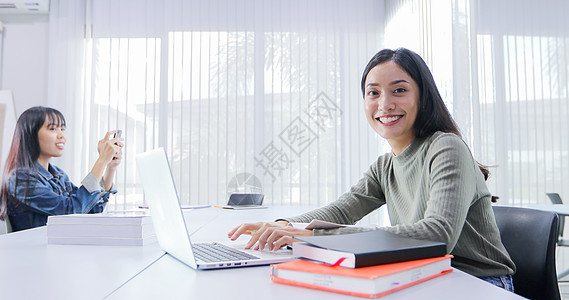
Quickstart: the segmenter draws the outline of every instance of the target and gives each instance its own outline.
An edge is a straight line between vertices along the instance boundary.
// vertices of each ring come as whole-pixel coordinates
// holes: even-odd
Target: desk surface
[[[64,299],[76,298],[89,299],[182,299],[249,299],[253,298],[272,299],[340,299],[362,299],[339,294],[284,285],[270,282],[268,266],[202,271],[193,270],[160,250],[157,243],[142,247],[46,245],[46,227],[0,236],[0,280],[2,288],[2,298],[11,299],[21,298]],[[458,293],[462,299],[521,299],[517,296],[455,269],[451,274],[439,277],[388,295],[382,299],[455,299]],[[308,209],[296,207],[272,207],[268,209],[237,211],[211,208],[186,211],[185,215],[193,240],[200,241],[224,239],[231,228],[243,222],[271,220],[277,217],[294,215]]]
[[[0,299],[101,299],[161,257],[163,253],[157,243],[141,247],[47,245],[46,226],[0,236]]]
[[[296,299],[363,299],[358,297],[274,283],[269,279],[269,267],[265,266],[234,269],[199,271],[192,270],[170,256],[166,255],[151,266],[108,297],[108,299],[241,299],[281,299],[285,300]],[[380,299],[506,299],[522,299],[518,296],[457,270],[453,272],[385,296]]]

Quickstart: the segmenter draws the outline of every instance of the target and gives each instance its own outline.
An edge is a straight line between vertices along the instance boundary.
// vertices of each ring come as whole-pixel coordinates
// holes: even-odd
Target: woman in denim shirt
[[[6,161],[4,177],[0,193],[0,218],[8,217],[12,227],[12,232],[46,225],[48,216],[77,213],[97,213],[102,212],[107,202],[110,193],[117,193],[113,189],[113,178],[117,167],[120,163],[122,158],[122,138],[110,138],[117,130],[107,132],[105,136],[98,144],[98,150],[99,156],[89,174],[84,178],[80,187],[75,186],[64,171],[48,162],[53,157],[60,157],[63,153],[66,140],[65,130],[66,126],[65,120],[61,112],[51,108],[38,106],[26,110],[18,119],[10,151]]]

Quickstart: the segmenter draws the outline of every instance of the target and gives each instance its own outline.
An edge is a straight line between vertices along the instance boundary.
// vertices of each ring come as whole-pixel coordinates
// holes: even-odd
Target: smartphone
[[[231,194],[229,199],[227,205],[234,206],[261,206],[263,202],[264,195],[262,194]]]
[[[122,130],[118,129],[117,132],[116,131],[113,137],[114,138],[120,138],[122,135]],[[113,157],[113,160],[118,159],[115,157]],[[117,144],[118,146],[118,143],[114,143]]]

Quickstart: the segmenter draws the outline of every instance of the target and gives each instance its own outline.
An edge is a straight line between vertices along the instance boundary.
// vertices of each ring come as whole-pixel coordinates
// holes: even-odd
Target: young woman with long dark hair
[[[456,268],[513,292],[512,276],[516,267],[502,243],[491,205],[491,195],[485,181],[489,172],[476,162],[445,105],[436,86],[430,70],[419,55],[407,49],[401,48],[396,50],[385,49],[377,53],[370,61],[364,71],[361,82],[366,118],[373,129],[390,144],[392,151],[381,156],[373,163],[360,181],[338,199],[329,205],[296,217],[280,219],[275,222],[246,223],[235,228],[227,234],[233,241],[243,234],[252,235],[247,248],[276,250],[295,241],[293,236],[348,233],[358,231],[379,229],[414,238],[444,242],[447,246],[447,252],[453,255],[452,265]],[[345,224],[352,224],[386,203],[392,227],[346,227],[328,230],[307,230],[285,226],[292,222],[307,223],[315,219]]]
[[[116,169],[122,159],[122,138],[112,138],[116,130],[107,132],[104,138],[98,142],[98,150],[99,156],[89,174],[84,178],[80,187],[75,186],[64,171],[50,163],[51,158],[59,157],[63,154],[66,141],[66,124],[64,116],[58,111],[52,108],[37,106],[23,112],[17,122],[10,151],[6,160],[3,180],[0,192],[0,219],[8,218],[13,231],[17,231],[46,225],[48,215],[56,215],[76,213],[95,213],[102,212],[107,202],[110,193],[116,193],[113,189],[113,180]]]

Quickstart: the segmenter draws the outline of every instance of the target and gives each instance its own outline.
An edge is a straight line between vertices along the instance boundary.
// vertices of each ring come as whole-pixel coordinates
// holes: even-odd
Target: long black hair
[[[395,50],[385,49],[380,51],[374,55],[365,68],[362,76],[361,85],[362,93],[365,99],[365,84],[368,74],[375,66],[388,61],[393,61],[405,71],[415,81],[419,88],[419,106],[416,119],[413,125],[413,132],[416,138],[420,138],[427,137],[438,131],[453,133],[462,138],[460,131],[443,101],[430,70],[422,58],[416,53],[405,48],[399,48]],[[488,178],[489,172],[485,166],[479,164],[480,169],[486,179]]]
[[[63,114],[57,110],[52,108],[40,106],[36,106],[28,109],[21,114],[17,121],[10,150],[5,163],[3,180],[0,192],[0,220],[5,219],[9,195],[8,180],[11,172],[15,169],[27,169],[31,171],[37,171],[37,167],[36,163],[41,152],[38,137],[38,132],[47,119],[52,124],[65,127],[66,123]]]

